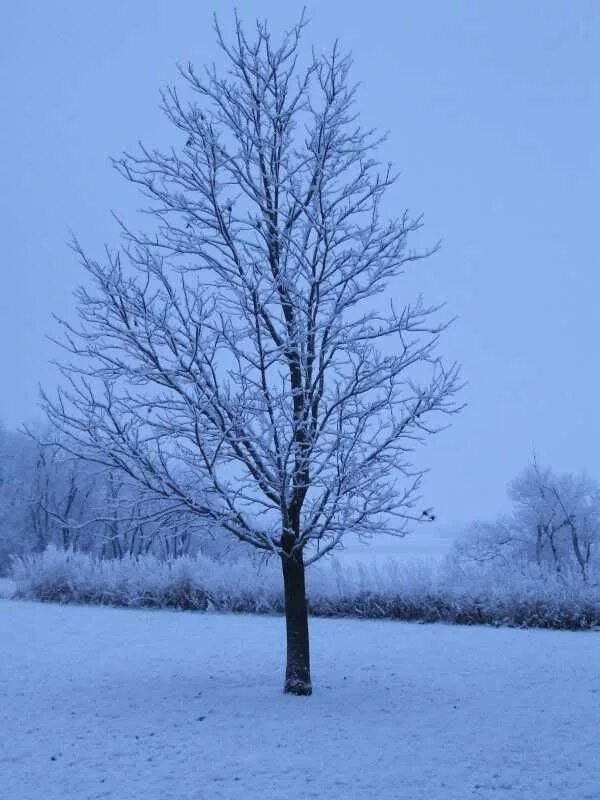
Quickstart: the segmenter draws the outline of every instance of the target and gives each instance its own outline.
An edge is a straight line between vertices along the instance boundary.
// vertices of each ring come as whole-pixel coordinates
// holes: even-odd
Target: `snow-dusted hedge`
[[[600,584],[591,578],[587,584],[573,576],[542,575],[531,568],[460,568],[451,561],[435,569],[418,564],[404,565],[391,561],[382,567],[361,565],[347,566],[332,559],[320,562],[309,570],[308,577],[311,614],[318,616],[349,616],[466,624],[488,624],[532,627],[582,629],[600,626]],[[90,603],[137,607],[168,607],[184,609],[219,610],[259,613],[282,613],[283,603],[279,566],[273,561],[257,567],[247,559],[232,563],[215,562],[205,557],[184,557],[165,562],[150,556],[117,560],[100,560],[87,554],[63,551],[50,547],[45,552],[13,561],[12,577],[16,584],[18,597],[45,601]]]
[[[121,559],[100,559],[86,553],[64,551],[50,546],[44,552],[13,560],[12,577],[16,584],[16,595],[22,598],[58,602],[73,602],[138,607],[170,607],[205,610],[209,608],[259,612],[277,610],[280,591],[278,576],[275,570],[266,568],[259,570],[248,560],[226,563],[221,563],[202,556],[192,557],[185,556],[164,562],[153,556],[125,557]]]

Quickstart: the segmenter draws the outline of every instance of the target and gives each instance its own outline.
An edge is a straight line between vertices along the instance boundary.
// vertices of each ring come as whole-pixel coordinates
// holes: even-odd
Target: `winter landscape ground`
[[[15,800],[164,800],[282,800],[286,798],[442,800],[472,798],[527,798],[531,800],[597,800],[600,796],[600,763],[597,757],[597,723],[600,713],[600,634],[343,620],[311,620],[315,693],[310,699],[281,694],[284,627],[282,618],[64,606],[2,600],[0,604],[0,730],[0,797]]]

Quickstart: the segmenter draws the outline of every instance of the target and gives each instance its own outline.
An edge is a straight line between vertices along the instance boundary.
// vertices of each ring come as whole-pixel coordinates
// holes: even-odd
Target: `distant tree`
[[[458,366],[444,366],[436,348],[447,323],[437,320],[438,308],[402,300],[393,281],[409,263],[428,255],[407,249],[407,239],[422,223],[405,212],[386,220],[383,199],[396,177],[375,159],[380,139],[357,124],[349,59],[335,48],[301,68],[299,42],[306,23],[302,20],[276,45],[263,23],[249,40],[237,19],[232,44],[226,42],[215,22],[218,43],[229,64],[221,76],[213,67],[198,74],[191,65],[179,70],[191,98],[170,87],[162,95],[163,109],[177,136],[166,151],[144,147],[115,161],[116,170],[149,198],[149,229],[143,233],[121,222],[123,245],[98,262],[75,243],[88,280],[77,293],[79,324],[64,324],[64,386],[56,398],[45,397],[46,410],[71,452],[126,473],[152,494],[213,523],[217,529],[278,558],[282,564],[287,634],[286,693],[311,694],[305,567],[333,549],[346,534],[404,533],[409,522],[423,518],[416,508],[422,474],[410,461],[415,445],[439,428],[438,415],[457,411]]]
[[[6,430],[0,426],[0,576],[5,574],[9,568],[11,555],[23,551],[22,539],[25,535],[24,519],[26,498],[26,494],[23,437],[20,435]]]
[[[500,562],[510,565],[523,560],[560,574],[568,571],[578,573],[583,581],[587,581],[593,560],[598,557],[600,545],[600,484],[588,475],[556,474],[549,468],[540,468],[535,461],[509,486],[509,496],[513,504],[512,513],[504,516],[492,523],[475,523],[457,545],[457,553],[461,559],[482,562]]]
[[[1,568],[6,572],[10,557],[43,550],[51,543],[64,549],[79,547],[90,549],[91,535],[83,530],[82,523],[88,513],[97,489],[89,463],[67,457],[57,445],[40,446],[34,439],[19,432],[5,432],[0,435],[0,554]]]
[[[52,430],[37,425],[28,433],[0,430],[0,575],[9,570],[11,558],[42,551],[50,545],[65,550],[79,550],[113,558],[151,553],[160,558],[172,558],[200,550],[211,550],[216,556],[227,549],[223,546],[215,548],[204,525],[187,513],[172,509],[171,504],[159,497],[150,498],[121,470],[102,471],[90,462],[69,454],[61,447]]]

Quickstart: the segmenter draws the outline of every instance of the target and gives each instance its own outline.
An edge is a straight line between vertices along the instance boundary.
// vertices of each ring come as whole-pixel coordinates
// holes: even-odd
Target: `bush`
[[[151,555],[107,560],[86,553],[60,550],[51,545],[43,553],[30,555],[13,560],[12,577],[17,587],[17,597],[53,602],[91,603],[116,606],[194,609],[260,610],[262,606],[268,606],[268,587],[260,578],[251,562],[220,563],[199,555],[193,558],[185,556],[165,561]]]
[[[496,566],[485,568],[465,568],[452,559],[435,568],[419,564],[402,565],[391,560],[381,568],[375,564],[342,565],[333,558],[314,565],[308,572],[309,605],[312,615],[324,617],[345,617],[565,629],[587,629],[600,625],[600,585],[596,582],[582,583],[576,576],[545,574],[524,564],[519,572]],[[152,556],[105,561],[84,553],[64,551],[50,546],[45,552],[14,560],[12,570],[17,597],[64,603],[89,603],[118,606],[261,613],[283,613],[283,601],[279,566],[273,559],[259,567],[246,558],[232,563],[214,561],[204,556],[182,557],[163,562]]]

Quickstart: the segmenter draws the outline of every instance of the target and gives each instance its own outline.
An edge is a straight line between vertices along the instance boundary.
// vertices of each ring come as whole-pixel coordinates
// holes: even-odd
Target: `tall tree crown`
[[[67,437],[73,452],[123,470],[153,493],[170,499],[173,505],[214,519],[221,527],[265,551],[301,551],[310,543],[309,561],[334,547],[344,534],[402,533],[415,512],[421,476],[410,461],[416,443],[439,428],[439,415],[457,411],[458,366],[445,366],[436,349],[446,324],[420,298],[408,305],[386,296],[407,264],[429,255],[408,250],[408,238],[422,223],[405,212],[387,219],[381,203],[396,176],[376,159],[381,138],[359,126],[354,106],[355,90],[349,81],[350,59],[336,47],[300,68],[303,19],[275,46],[266,25],[259,24],[250,40],[237,19],[231,45],[216,24],[218,42],[227,60],[229,70],[179,68],[186,92],[172,86],[162,94],[162,109],[179,133],[169,151],[140,147],[114,162],[117,170],[149,198],[149,227],[140,233],[121,221],[122,246],[99,261],[89,257],[78,243],[74,245],[92,282],[77,292],[79,323],[65,326],[64,346],[72,358],[62,366],[66,386],[55,399],[44,396],[48,415]]]

